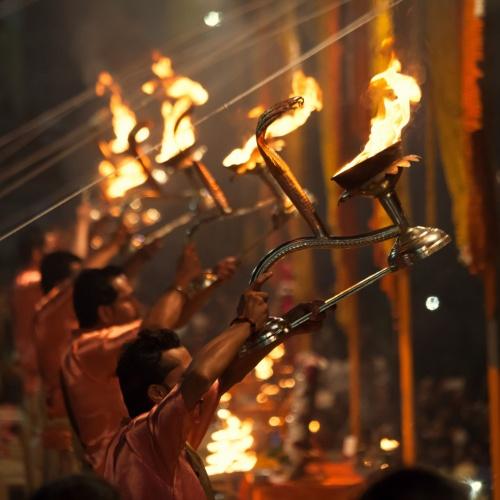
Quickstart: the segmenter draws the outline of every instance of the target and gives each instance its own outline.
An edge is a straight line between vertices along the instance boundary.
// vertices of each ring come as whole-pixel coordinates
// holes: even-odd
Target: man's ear
[[[100,305],[97,310],[99,321],[101,324],[106,325],[113,325],[114,321],[114,315],[111,307],[110,306]]]
[[[158,404],[168,393],[168,391],[164,386],[157,384],[152,384],[148,386],[147,393],[149,398],[154,404]]]

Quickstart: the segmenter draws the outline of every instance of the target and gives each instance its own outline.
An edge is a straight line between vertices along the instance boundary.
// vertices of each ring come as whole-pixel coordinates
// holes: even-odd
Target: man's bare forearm
[[[143,328],[165,328],[172,329],[177,328],[185,305],[186,299],[185,295],[175,289],[171,289],[164,293],[154,304],[146,316],[143,323]]]
[[[89,268],[100,268],[108,265],[111,260],[118,254],[120,250],[120,246],[113,242],[111,242],[95,252],[84,261],[84,267]]]
[[[203,347],[194,358],[182,383],[181,388],[183,396],[188,408],[192,408],[206,392],[210,387],[226,370],[237,354],[240,349],[251,333],[251,327],[249,323],[243,322],[234,325],[230,327]]]
[[[264,347],[253,350],[241,357],[237,353],[236,355],[226,369],[220,378],[219,390],[221,394],[228,391],[233,386],[243,380],[247,374],[251,372],[260,361],[276,347],[284,341],[282,340],[276,340],[276,341]]]

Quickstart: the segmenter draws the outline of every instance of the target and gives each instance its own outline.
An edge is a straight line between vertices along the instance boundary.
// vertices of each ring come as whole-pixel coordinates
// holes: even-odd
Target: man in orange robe
[[[194,246],[187,245],[179,265],[173,286],[158,299],[143,320],[140,305],[134,295],[134,291],[127,278],[119,268],[113,267],[83,271],[75,283],[74,294],[74,305],[80,328],[75,334],[70,348],[63,362],[62,371],[67,406],[76,432],[84,449],[88,461],[95,470],[101,470],[105,449],[109,441],[119,428],[127,415],[115,373],[117,360],[124,344],[135,338],[140,327],[179,327],[201,304],[200,296],[206,297],[206,291],[188,297],[187,291],[192,281],[199,277],[201,268]],[[220,283],[234,274],[236,263],[234,258],[222,259],[216,269]]]
[[[258,348],[240,357],[239,351],[250,336],[262,330],[268,319],[267,294],[260,291],[260,287],[270,275],[263,275],[252,288],[243,295],[238,308],[238,315],[232,325],[208,343],[192,358],[187,350],[180,343],[175,333],[169,330],[141,330],[137,339],[127,347],[120,358],[117,371],[124,398],[132,421],[122,427],[107,447],[105,460],[104,475],[120,492],[122,500],[151,500],[161,498],[167,500],[213,498],[209,480],[201,460],[195,451],[207,430],[216,408],[220,396],[238,382],[271,350],[280,342],[282,338],[263,348]],[[314,320],[306,323],[299,333],[315,330],[320,325],[315,314]]]
[[[34,323],[35,337],[35,344],[39,370],[43,388],[45,412],[42,435],[42,443],[44,455],[43,466],[44,481],[49,481],[79,470],[79,461],[74,453],[72,429],[67,417],[60,380],[60,373],[62,361],[71,341],[71,333],[78,325],[73,308],[73,278],[82,267],[106,265],[128,241],[128,235],[124,228],[119,227],[110,242],[96,252],[84,262],[77,256],[69,252],[61,251],[53,252],[45,256],[41,264],[41,285],[44,295],[37,305]]]

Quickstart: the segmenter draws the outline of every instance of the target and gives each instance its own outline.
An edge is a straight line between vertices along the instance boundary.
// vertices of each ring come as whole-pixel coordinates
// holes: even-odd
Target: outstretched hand
[[[137,253],[143,261],[147,261],[151,260],[158,252],[162,246],[162,241],[159,237],[150,242],[145,244],[138,250],[137,249]]]
[[[214,271],[217,277],[220,282],[228,280],[233,277],[236,271],[238,265],[238,261],[236,257],[230,256],[219,261],[215,267]]]
[[[201,274],[202,270],[201,262],[195,246],[193,243],[188,243],[184,248],[178,262],[175,277],[175,285],[180,287],[185,288],[196,278]]]
[[[237,317],[243,319],[247,319],[254,325],[256,330],[260,330],[265,325],[269,318],[268,297],[268,293],[261,291],[261,288],[265,282],[269,280],[273,273],[264,273],[253,283],[247,291],[242,294],[237,309]]]
[[[285,314],[284,317],[289,323],[293,323],[293,322],[311,312],[311,318],[299,327],[294,330],[294,334],[309,333],[320,330],[327,314],[320,312],[320,308],[323,303],[322,301],[317,300],[311,302],[301,303],[294,307]]]
[[[116,230],[113,234],[111,238],[111,245],[119,249],[125,247],[130,241],[131,235],[127,227],[122,223],[120,223]]]

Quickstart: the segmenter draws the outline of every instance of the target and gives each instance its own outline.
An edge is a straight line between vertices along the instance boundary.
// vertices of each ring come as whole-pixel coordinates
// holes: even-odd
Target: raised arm
[[[96,251],[84,261],[84,267],[89,268],[98,268],[106,266],[120,251],[128,242],[131,236],[125,226],[120,225],[112,237],[109,243],[105,244],[100,249]]]
[[[200,309],[213,291],[214,285],[199,292],[190,292],[190,285],[202,272],[201,262],[194,246],[191,242],[184,249],[178,263],[173,286],[163,294],[153,306],[145,318],[144,328],[179,328],[185,325],[196,311]],[[215,269],[221,283],[233,275],[236,268],[236,260],[232,258],[226,258],[221,261]]]
[[[217,277],[217,281],[207,288],[201,290],[191,294],[188,296],[178,323],[176,327],[181,327],[188,323],[192,316],[204,306],[217,288],[222,284],[233,277],[237,267],[237,259],[234,257],[226,257],[220,261],[214,268],[214,272]]]
[[[180,389],[188,409],[192,409],[213,384],[226,370],[244,343],[255,329],[261,329],[268,319],[267,293],[261,292],[259,287],[272,275],[264,274],[256,282],[253,287],[242,295],[238,309],[239,322],[231,326],[203,347],[194,358],[181,384]]]
[[[294,330],[286,337],[282,336],[270,344],[264,347],[254,349],[242,356],[237,355],[228,366],[220,378],[220,382],[219,389],[221,394],[228,391],[234,385],[242,381],[245,376],[268,354],[278,345],[291,336],[300,334],[309,333],[319,330],[322,324],[324,317],[318,314],[319,303],[306,303],[297,305],[284,316],[285,321],[290,322],[299,317],[309,312],[313,313],[312,318],[306,323],[300,327]]]
[[[76,218],[76,222],[72,247],[72,252],[82,259],[86,259],[88,255],[89,243],[90,215],[91,207],[85,192],[83,193],[81,201],[77,209]]]

